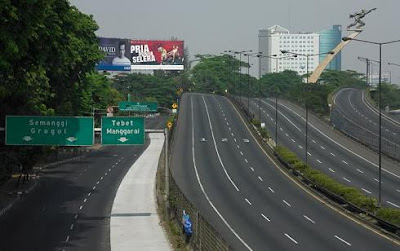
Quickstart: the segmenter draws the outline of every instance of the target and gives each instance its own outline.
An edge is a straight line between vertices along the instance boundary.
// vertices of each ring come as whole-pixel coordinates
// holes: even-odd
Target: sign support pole
[[[168,155],[168,128],[165,128],[164,134],[165,136],[165,147],[164,151],[165,157],[165,213],[168,214],[169,202],[168,204],[169,192],[169,174]]]

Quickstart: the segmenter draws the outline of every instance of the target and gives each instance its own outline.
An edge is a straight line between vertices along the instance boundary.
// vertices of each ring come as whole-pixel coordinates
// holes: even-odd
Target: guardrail
[[[378,151],[379,145],[379,136],[375,133],[361,126],[354,122],[337,109],[334,106],[331,111],[330,119],[333,126],[338,130],[375,151]],[[400,145],[397,144],[385,138],[382,138],[381,151],[386,155],[396,160],[400,160]]]
[[[168,227],[171,233],[175,231],[172,229],[178,229],[178,236],[174,236],[179,240],[174,239],[171,241],[181,248],[185,245],[189,245],[194,250],[205,250],[209,251],[220,250],[222,251],[231,249],[227,242],[223,239],[213,226],[211,226],[203,215],[184,193],[176,182],[172,175],[169,176],[169,190],[165,192],[165,181],[164,177],[165,169],[165,149],[163,149],[159,159],[159,164],[157,172],[156,193],[157,202],[160,209],[165,209],[161,216],[168,225],[173,224],[174,228]],[[184,209],[188,215],[189,214],[192,221],[192,236],[188,239],[182,231],[182,223],[181,221],[183,214]],[[174,146],[175,125],[169,134],[168,141],[170,146]],[[172,151],[169,151],[168,161],[170,164],[170,160]],[[167,201],[165,197],[168,194]],[[174,125],[178,122],[175,120]]]

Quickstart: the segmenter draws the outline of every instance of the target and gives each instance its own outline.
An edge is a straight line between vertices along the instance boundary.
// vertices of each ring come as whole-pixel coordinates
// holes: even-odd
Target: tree
[[[87,111],[88,107],[102,97],[112,97],[109,93],[115,93],[104,78],[95,77],[94,66],[102,57],[95,33],[98,27],[93,18],[78,11],[75,7],[71,7],[68,0],[52,0],[14,1],[4,0],[0,6],[0,77],[2,81],[0,88],[0,126],[5,127],[5,115],[76,115],[83,114]],[[31,160],[29,165],[33,165],[36,157],[40,152],[42,148],[38,147],[7,147],[0,141],[0,181],[10,176],[10,166],[4,163],[10,163],[11,156],[21,162],[27,159]],[[105,92],[99,94],[99,89]],[[19,157],[11,153],[18,153]],[[105,87],[101,89],[97,87]]]
[[[230,55],[223,55],[219,56],[209,55],[197,55],[195,56],[199,63],[192,69],[192,80],[195,84],[195,90],[201,92],[215,92],[222,93],[226,90],[234,94],[238,94],[239,87],[236,81],[239,79],[238,74],[240,68],[239,65],[242,67],[248,67],[248,64],[245,62],[241,62]],[[245,81],[247,75],[242,74],[241,77],[242,81],[242,85],[244,85]]]

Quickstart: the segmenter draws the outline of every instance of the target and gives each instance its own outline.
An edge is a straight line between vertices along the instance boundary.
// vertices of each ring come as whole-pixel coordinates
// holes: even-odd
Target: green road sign
[[[145,134],[144,122],[144,118],[138,117],[102,117],[102,128],[101,126],[102,134],[102,141],[101,139],[103,145],[135,145],[144,144]]]
[[[88,146],[93,145],[94,139],[94,123],[92,117],[60,117],[38,116],[6,116],[6,145],[48,145],[71,146]]]
[[[137,102],[121,101],[123,102],[119,102],[119,110],[122,111],[142,112],[157,112],[157,106],[158,106],[156,102]]]

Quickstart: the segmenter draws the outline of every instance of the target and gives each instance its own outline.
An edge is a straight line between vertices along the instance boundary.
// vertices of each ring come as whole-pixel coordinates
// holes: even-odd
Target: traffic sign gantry
[[[61,117],[39,116],[6,116],[6,145],[48,145],[71,146],[89,146],[94,144],[94,122],[92,117]]]
[[[121,101],[123,102],[119,102],[119,110],[122,111],[145,112],[157,112],[158,104],[155,102],[133,102]]]
[[[134,117],[102,117],[102,141],[101,139],[103,145],[135,145],[144,144],[145,134],[144,122],[144,118]]]

